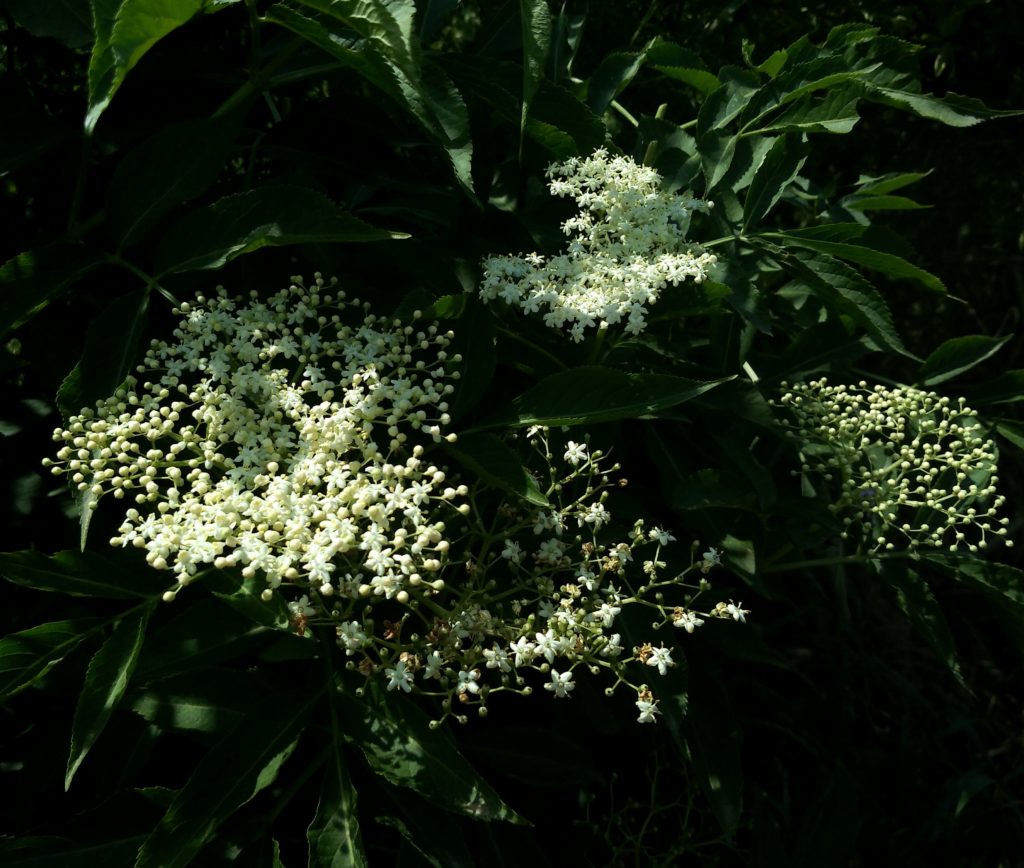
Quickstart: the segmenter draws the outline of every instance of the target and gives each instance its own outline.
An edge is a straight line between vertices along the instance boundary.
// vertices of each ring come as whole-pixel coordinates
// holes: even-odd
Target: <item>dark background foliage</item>
[[[378,815],[428,826],[468,864],[719,865],[1016,865],[1024,838],[1024,679],[1020,622],[937,567],[925,576],[941,601],[959,654],[962,683],[899,613],[892,588],[866,575],[807,571],[763,575],[765,595],[749,590],[758,626],[739,638],[714,623],[687,648],[690,707],[700,707],[686,757],[669,726],[638,732],[629,705],[582,686],[570,704],[496,702],[490,717],[457,732],[461,749],[532,828],[487,824],[432,811],[353,763],[370,864],[423,864]],[[538,179],[551,154],[527,140],[521,162],[505,125],[473,112],[474,176],[480,196],[509,202],[479,214],[454,185],[444,153],[409,134],[407,119],[350,70],[334,68],[281,28],[262,28],[266,42],[253,46],[243,5],[192,21],[160,42],[126,81],[86,146],[82,140],[89,25],[75,22],[84,5],[69,2],[50,20],[21,0],[0,8],[0,158],[0,263],[69,233],[121,254],[92,270],[72,292],[18,330],[0,358],[5,394],[0,452],[3,549],[76,549],[79,533],[62,486],[37,471],[59,419],[53,397],[86,348],[87,327],[116,298],[141,285],[125,261],[153,275],[181,210],[158,215],[156,229],[125,246],[116,215],[149,180],[122,160],[157,130],[224,110],[224,159],[218,164],[212,128],[188,144],[217,167],[203,202],[242,192],[261,182],[316,190],[372,224],[414,234],[411,241],[263,249],[211,273],[170,274],[160,282],[180,298],[213,284],[275,290],[285,273],[342,273],[384,309],[396,307],[411,288],[435,297],[473,286],[480,256],[499,248],[516,251],[555,240],[530,237],[518,215],[547,208]],[[1019,331],[1024,291],[1024,119],[1007,118],[966,128],[945,126],[869,104],[851,135],[818,137],[809,168],[826,199],[851,189],[861,175],[931,170],[913,192],[930,209],[891,213],[886,221],[912,243],[916,263],[943,278],[951,294],[941,299],[891,284],[886,296],[909,347],[923,356],[944,339],[966,333],[1002,337]],[[1024,72],[1017,60],[1024,29],[1020,4],[996,2],[863,3],[565,3],[564,16],[586,15],[572,74],[587,79],[606,55],[662,36],[700,54],[710,69],[764,57],[807,33],[818,41],[836,24],[861,20],[923,47],[918,57],[925,91],[979,96],[997,110],[1024,107]],[[213,736],[199,732],[162,734],[136,713],[118,713],[68,794],[62,793],[66,743],[91,644],[77,650],[36,690],[1,707],[0,789],[17,797],[0,811],[0,833],[107,841],[119,817],[129,865],[143,834],[162,814],[160,790],[140,799],[132,788],[179,788]],[[195,864],[273,864],[266,829],[273,825],[285,865],[302,864],[305,830],[317,799],[299,778],[292,801],[276,790],[251,802]],[[517,60],[518,21],[509,29],[509,5],[478,3],[463,15],[464,30],[435,34],[450,45],[471,45],[495,62]],[[604,431],[628,457],[634,488],[665,476],[665,464],[647,428],[625,420]],[[268,692],[314,690],[309,661],[264,647],[258,687]],[[14,586],[4,588],[3,633],[51,620],[53,597]],[[1011,504],[1024,503],[1022,451],[1002,442],[1003,488]],[[628,93],[631,111],[652,115],[664,99],[664,81],[640,75]],[[247,71],[286,51],[269,96],[242,94]],[[971,375],[978,384],[1024,364],[1017,338]],[[699,786],[702,750],[726,759],[723,801]],[[683,446],[712,449],[722,417],[706,412]],[[61,607],[61,619],[107,614],[103,603],[74,601]],[[913,364],[889,358],[875,374],[912,381]],[[153,298],[146,335],[162,333],[172,317]],[[741,790],[744,806],[730,837],[719,822]],[[289,763],[314,767],[319,749],[306,740]],[[473,105],[471,69],[446,69]],[[686,96],[676,94],[672,117],[687,118]],[[512,393],[529,372],[511,371],[504,387]],[[159,611],[153,620],[164,628],[178,613]],[[485,395],[484,406],[498,407],[505,395]],[[705,518],[686,514],[696,536]],[[296,73],[324,63],[321,77]],[[100,515],[94,539],[108,534]]]

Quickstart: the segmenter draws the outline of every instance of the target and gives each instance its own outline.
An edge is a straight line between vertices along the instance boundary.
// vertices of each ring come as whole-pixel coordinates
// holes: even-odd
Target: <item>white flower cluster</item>
[[[441,588],[439,573],[448,547],[441,505],[453,516],[469,507],[454,502],[467,491],[446,486],[444,471],[424,460],[424,446],[408,440],[440,441],[455,372],[447,371],[449,335],[432,325],[416,327],[377,318],[318,277],[310,289],[299,281],[268,299],[228,297],[222,289],[216,297],[182,305],[173,344],[154,341],[137,372],[116,395],[74,417],[53,438],[63,444],[52,472],[67,473],[92,504],[106,494],[135,501],[112,544],[143,548],[152,567],[174,571],[178,584],[169,599],[205,565],[240,568],[245,578],[263,577],[272,589],[287,580],[326,597],[335,594],[407,599],[409,587]]]
[[[562,224],[569,241],[566,253],[546,259],[535,252],[524,256],[494,256],[483,261],[484,279],[479,293],[485,301],[501,299],[531,314],[545,309],[543,320],[550,328],[568,328],[574,341],[581,341],[587,328],[603,328],[625,321],[625,332],[637,335],[645,329],[647,308],[656,302],[665,285],[675,285],[688,278],[701,282],[716,258],[684,240],[693,211],[708,211],[709,204],[689,197],[663,193],[659,173],[626,157],[612,157],[602,148],[585,159],[573,158],[548,168],[549,188],[554,195],[574,197],[580,214]]]
[[[430,599],[425,606],[413,601],[399,622],[385,621],[383,633],[371,622],[345,619],[337,629],[340,646],[361,661],[349,664],[368,675],[382,669],[389,689],[438,696],[445,714],[466,720],[460,710],[474,705],[480,714],[486,713],[488,696],[499,692],[532,693],[530,671],[541,674],[544,689],[555,698],[567,698],[576,687],[577,669],[613,677],[609,695],[622,683],[636,691],[639,722],[652,722],[659,710],[649,685],[634,683],[632,671],[647,666],[663,676],[676,664],[671,648],[646,642],[631,649],[623,644],[619,618],[626,607],[644,606],[655,612],[654,630],[670,624],[691,634],[710,617],[744,622],[747,611],[737,604],[720,602],[707,612],[694,609],[696,596],[709,587],[706,574],[721,562],[714,548],[670,578],[660,575],[667,565],[661,556],[675,538],[661,527],[644,530],[643,522],[636,522],[623,541],[607,535],[612,517],[604,502],[613,483],[602,467],[602,454],[569,440],[560,462],[545,429],[536,428],[527,436],[546,466],[552,508],[523,512],[508,502],[498,506],[499,523],[475,534],[479,550],[467,549],[461,562],[464,578],[448,580],[445,594]],[[684,577],[695,570],[701,577],[698,583],[687,584]],[[448,570],[461,564],[453,551]],[[675,604],[665,602],[666,595],[678,598]],[[640,550],[649,550],[650,558],[642,559]]]
[[[839,495],[830,507],[844,521],[843,539],[857,528],[872,551],[890,551],[898,547],[967,548],[972,552],[987,546],[990,536],[1006,536],[1008,519],[996,517],[1006,498],[996,494],[996,451],[993,442],[982,435],[982,426],[962,398],[956,401],[910,387],[869,386],[863,381],[854,386],[830,385],[825,379],[791,386],[779,403],[790,411],[793,430],[802,442],[803,472],[815,472],[839,484]]]

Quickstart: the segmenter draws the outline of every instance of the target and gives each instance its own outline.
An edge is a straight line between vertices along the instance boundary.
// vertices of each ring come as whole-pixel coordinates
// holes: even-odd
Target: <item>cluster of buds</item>
[[[1006,537],[1008,518],[997,516],[1006,498],[996,493],[996,448],[962,398],[954,400],[910,387],[831,385],[824,379],[790,386],[778,404],[787,410],[788,425],[801,443],[802,473],[815,474],[838,489],[830,508],[843,521],[843,539],[857,533],[871,552],[924,548],[968,549],[971,553],[987,546],[993,537]]]
[[[520,256],[493,256],[485,260],[480,295],[486,302],[500,299],[531,313],[543,311],[544,324],[557,329],[568,328],[573,341],[581,342],[587,330],[623,323],[625,332],[637,335],[645,329],[648,307],[656,302],[664,288],[687,279],[702,282],[716,259],[685,239],[693,211],[707,211],[710,205],[702,201],[662,191],[662,177],[653,169],[636,163],[627,157],[612,157],[602,148],[585,158],[573,158],[548,168],[552,195],[573,197],[580,211],[561,226],[569,241],[566,253],[546,259],[537,253]]]

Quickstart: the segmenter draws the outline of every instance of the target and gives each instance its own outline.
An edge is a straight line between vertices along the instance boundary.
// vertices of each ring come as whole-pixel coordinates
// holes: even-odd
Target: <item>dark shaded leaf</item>
[[[0,575],[14,583],[42,591],[62,593],[78,596],[120,599],[152,599],[162,595],[170,583],[156,571],[143,564],[131,570],[110,559],[90,552],[64,551],[50,556],[34,551],[0,552]]]
[[[369,864],[364,851],[357,810],[357,793],[353,783],[338,740],[340,736],[335,725],[332,729],[332,738],[336,741],[323,778],[316,814],[307,831],[310,868],[364,868]]]
[[[265,187],[222,199],[189,215],[167,232],[157,253],[157,269],[160,275],[195,270],[214,269],[235,258],[266,246],[284,246],[298,244],[355,241],[363,242],[409,237],[405,234],[375,228],[338,207],[322,194],[310,189],[291,185],[279,185]]]
[[[764,217],[779,200],[796,177],[808,157],[808,148],[805,137],[794,135],[785,135],[777,137],[756,171],[750,184],[744,205],[744,227],[749,227]]]
[[[93,657],[88,668],[75,713],[71,736],[71,746],[65,778],[65,790],[69,789],[76,771],[103,730],[111,714],[123,696],[133,673],[145,636],[146,626],[155,606],[155,602],[127,613],[116,625],[111,635]]]
[[[1008,335],[1002,338],[993,338],[982,335],[968,335],[947,340],[929,355],[920,368],[917,378],[918,382],[925,386],[933,386],[956,377],[995,355],[1014,335]]]
[[[44,675],[87,638],[103,626],[105,621],[98,619],[78,619],[50,622],[9,635],[0,640],[0,700],[9,698],[27,687]]]
[[[77,242],[59,241],[47,246],[23,253],[5,263],[0,269],[0,337],[21,325],[66,291],[69,286],[102,263],[106,257],[99,251]]]
[[[237,671],[225,668],[209,667],[164,680],[148,686],[130,691],[124,704],[148,722],[168,731],[201,733],[221,735],[239,726],[258,695],[249,677]]]
[[[65,421],[84,408],[92,408],[98,401],[113,395],[132,371],[137,363],[146,324],[150,290],[143,288],[118,297],[89,325],[84,352],[81,359],[62,384],[57,395],[57,405]]]
[[[450,453],[469,471],[489,483],[533,505],[548,507],[550,502],[537,486],[537,482],[524,466],[514,451],[496,436],[484,433],[467,433],[459,436],[455,444],[446,446],[446,450]]]
[[[519,0],[523,54],[522,104],[520,126],[520,148],[521,148],[531,104],[545,73],[545,66],[551,38],[551,20],[547,0]]]
[[[111,181],[108,211],[113,228],[120,239],[119,248],[124,249],[143,239],[156,221],[165,213],[205,192],[215,181],[231,152],[240,124],[238,116],[230,115],[225,117],[193,120],[163,128],[154,136],[127,154],[120,162]]]
[[[345,703],[351,710],[342,723],[373,769],[391,783],[414,790],[432,802],[447,809],[479,819],[521,822],[517,814],[505,805],[494,791],[475,771],[457,749],[449,734],[441,728],[430,729],[428,719],[410,699],[386,692],[375,682],[369,682],[362,698],[344,688]]]
[[[226,819],[259,792],[274,782],[281,767],[294,750],[319,697],[306,691],[272,695],[258,705],[238,726],[204,756],[187,783],[177,794],[167,812],[140,850],[136,868],[182,868],[190,863],[203,844]]]
[[[649,415],[687,401],[733,378],[702,382],[668,375],[652,374],[629,374],[615,369],[589,366],[569,370],[552,375],[513,401],[508,409],[485,421],[478,429],[508,426],[519,427],[535,425],[568,426]]]
[[[85,120],[86,132],[91,132],[128,74],[153,45],[200,13],[217,11],[239,0],[122,0],[96,0],[93,4],[95,36],[88,72],[88,109]]]

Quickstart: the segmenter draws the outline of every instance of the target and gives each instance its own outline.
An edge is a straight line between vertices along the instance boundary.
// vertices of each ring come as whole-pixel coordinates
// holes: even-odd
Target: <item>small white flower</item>
[[[656,667],[661,675],[665,675],[670,667],[674,666],[675,664],[670,655],[670,651],[663,647],[652,649],[650,656],[646,662],[646,665]]]
[[[316,614],[316,608],[310,605],[309,599],[307,595],[303,595],[298,601],[288,602],[288,608],[293,616],[311,617]]]
[[[651,541],[656,541],[659,545],[664,546],[677,539],[665,530],[659,527],[654,527],[648,532],[648,536]]]
[[[544,685],[545,689],[553,692],[556,698],[564,698],[575,688],[575,684],[572,678],[572,670],[563,673],[559,673],[555,670],[551,670],[550,675],[551,681]]]
[[[424,678],[430,678],[439,679],[441,675],[443,663],[443,659],[437,651],[431,651],[427,657],[424,669]]]
[[[510,649],[515,655],[514,665],[517,667],[528,665],[533,662],[537,654],[536,646],[524,636],[520,636],[516,642],[510,645]]]
[[[458,683],[456,689],[459,694],[469,693],[474,694],[478,694],[480,689],[478,682],[480,675],[479,671],[475,670],[461,670],[458,674]]]
[[[517,565],[521,563],[523,556],[523,551],[520,545],[515,540],[507,539],[502,553],[502,557]]]
[[[696,628],[701,626],[705,623],[703,619],[699,618],[696,613],[689,611],[683,611],[678,616],[673,618],[673,622],[674,626],[684,629],[687,633],[692,634]]]
[[[725,611],[737,622],[745,623],[745,615],[749,613],[749,610],[745,610],[741,608],[742,604],[735,604],[730,601],[725,607]]]
[[[716,548],[712,547],[702,554],[705,568],[709,569],[713,566],[721,566],[721,552]]]
[[[491,669],[495,668],[499,669],[502,673],[506,673],[510,672],[512,667],[509,662],[507,652],[495,642],[492,649],[485,649],[483,653],[486,660],[486,667]]]
[[[571,440],[567,444],[567,448],[564,454],[564,459],[574,466],[578,466],[581,463],[587,460],[587,449],[586,445],[577,443]]]
[[[394,668],[389,668],[385,669],[385,674],[389,679],[386,689],[392,691],[398,688],[407,693],[411,691],[414,678],[413,673],[409,670],[405,661],[400,660]]]
[[[641,723],[652,723],[656,721],[656,715],[661,713],[657,706],[657,700],[639,698],[635,703],[639,713],[637,721]]]

